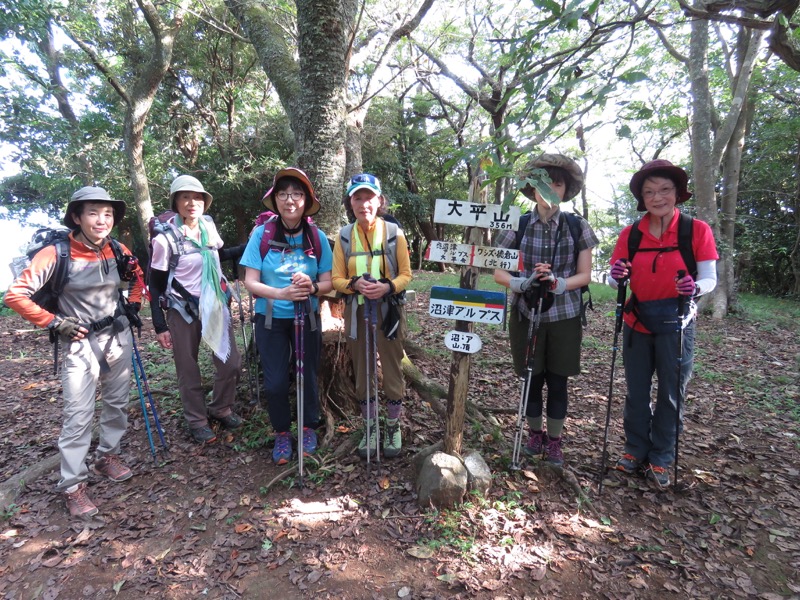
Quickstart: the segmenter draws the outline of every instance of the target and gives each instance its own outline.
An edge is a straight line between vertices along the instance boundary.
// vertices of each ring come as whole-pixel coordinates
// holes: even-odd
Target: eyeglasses
[[[365,173],[364,173],[353,176],[350,181],[350,185],[365,183],[381,188],[381,184],[379,179],[373,175]]]
[[[676,190],[675,186],[670,187],[665,187],[658,190],[644,190],[642,193],[643,198],[648,199],[652,199],[656,197],[666,197]]]
[[[305,198],[305,193],[300,191],[296,191],[294,192],[279,192],[275,195],[278,200],[284,202],[291,198],[292,200],[297,202]]]

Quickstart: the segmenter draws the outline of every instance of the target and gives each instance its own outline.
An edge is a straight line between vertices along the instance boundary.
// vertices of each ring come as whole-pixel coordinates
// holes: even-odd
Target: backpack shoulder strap
[[[518,228],[515,234],[515,242],[514,249],[520,249],[522,239],[529,223],[532,215],[530,211],[520,216]]]
[[[62,292],[68,281],[69,277],[69,269],[71,260],[70,249],[70,243],[69,239],[58,240],[54,245],[55,249],[55,268],[51,278],[51,288],[54,295],[59,296]]]
[[[697,277],[697,265],[693,250],[693,217],[680,212],[678,227],[678,248],[690,274],[696,279]]]
[[[260,253],[262,260],[265,258],[271,247],[277,243],[274,242],[277,226],[277,215],[268,218],[263,224],[264,228],[261,239],[260,246]]]
[[[318,265],[321,260],[322,254],[322,246],[321,242],[320,231],[317,225],[308,217],[309,228],[311,233],[311,243]]]
[[[582,232],[582,217],[579,216],[571,212],[566,212],[564,213],[567,223],[573,241],[576,265],[580,251],[578,245]]]
[[[628,261],[632,262],[634,256],[638,250],[643,236],[639,226],[641,222],[641,219],[637,219],[633,224],[628,239]]]
[[[398,226],[396,223],[388,221],[384,221],[386,230],[386,246],[384,250],[384,255],[386,258],[390,268],[389,279],[394,279],[397,275],[398,269],[399,269],[397,257],[397,242]]]
[[[354,223],[350,223],[341,228],[339,234],[339,244],[341,242],[345,260],[345,265],[349,264],[349,260],[352,254],[352,235]]]

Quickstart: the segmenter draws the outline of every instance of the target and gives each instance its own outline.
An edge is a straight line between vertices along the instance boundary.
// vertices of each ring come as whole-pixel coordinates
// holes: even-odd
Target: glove
[[[553,277],[551,274],[551,281],[549,289],[553,294],[558,295],[562,295],[566,290],[567,284],[565,278],[561,277]]]
[[[685,296],[691,296],[695,295],[696,289],[696,285],[694,280],[691,275],[687,275],[680,279],[676,278],[676,289],[679,294]]]
[[[56,323],[53,328],[62,339],[68,341],[73,339],[80,331],[82,327],[77,318],[73,317],[67,317]]]
[[[509,283],[509,286],[512,291],[518,294],[523,294],[533,287],[537,286],[539,285],[538,274],[535,273],[528,278],[520,277],[512,277]]]
[[[618,282],[624,281],[630,277],[630,268],[628,265],[628,261],[624,259],[618,259],[612,267],[610,274],[612,278]]]

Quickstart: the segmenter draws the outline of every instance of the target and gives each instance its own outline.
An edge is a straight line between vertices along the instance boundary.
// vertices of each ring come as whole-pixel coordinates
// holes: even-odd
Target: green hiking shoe
[[[384,456],[388,458],[396,457],[400,453],[402,446],[402,438],[399,418],[395,419],[386,419],[386,427],[383,442],[383,448]]]
[[[370,428],[369,445],[371,458],[377,457],[378,447],[377,448],[378,426],[377,418],[372,420],[370,420]],[[367,420],[365,419],[365,424],[362,438],[359,444],[358,449],[359,456],[362,458],[367,458],[367,430],[366,426]]]

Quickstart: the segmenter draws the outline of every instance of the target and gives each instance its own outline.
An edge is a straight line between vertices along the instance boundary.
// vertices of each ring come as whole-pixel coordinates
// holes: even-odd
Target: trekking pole
[[[617,296],[615,314],[615,325],[612,352],[612,356],[606,414],[601,468],[598,495],[602,494],[603,488],[603,482],[607,467],[607,451],[613,390],[615,367],[615,363],[618,351],[619,335],[623,326],[623,310],[626,298],[628,280],[627,278],[618,282]]]
[[[534,310],[534,315],[529,315],[529,321],[526,354],[526,376],[522,379],[521,394],[518,408],[516,428],[510,468],[512,470],[521,470],[520,457],[522,447],[523,427],[527,409],[533,373],[533,365],[536,342],[541,316],[542,303],[544,295],[539,285],[537,284],[538,301]]]
[[[380,437],[379,416],[378,393],[377,352],[377,300],[365,299],[365,332],[368,324],[367,342],[368,352],[367,360],[371,362],[371,366],[372,386],[373,394],[370,401],[369,396],[370,379],[368,377],[368,414],[370,414],[370,404],[374,405],[375,412],[376,442],[376,463],[380,464]],[[367,282],[376,283],[376,281],[370,274],[366,273],[362,276]]]
[[[248,347],[248,337],[245,325],[245,317],[242,303],[240,281],[237,274],[235,281],[235,289],[239,312],[239,318],[242,338],[242,342],[244,353],[245,363],[248,375],[248,386],[250,394],[250,403],[252,406],[255,402],[254,398],[256,394],[254,388],[254,379],[252,365],[252,358],[250,355]]]
[[[676,412],[675,435],[675,448],[674,475],[673,490],[677,486],[678,480],[678,468],[679,442],[682,402],[682,384],[681,386],[683,355],[683,322],[685,315],[686,304],[685,297],[681,294],[678,298],[678,341],[677,364],[676,395]],[[686,270],[677,270],[677,279],[681,279],[686,276]]]
[[[294,301],[294,334],[296,366],[296,387],[298,446],[299,486],[303,488],[304,466],[303,431],[304,421],[304,320],[305,316],[302,302]]]
[[[255,337],[255,317],[254,306],[255,300],[252,294],[248,290],[248,295],[250,326],[249,353],[253,353],[251,354],[253,372],[252,376],[255,383],[256,393],[256,405],[261,407],[260,396],[262,385],[259,376],[260,360],[257,349]]]
[[[150,390],[148,381],[139,350],[134,338],[132,337],[133,348],[135,363],[134,368],[137,364],[140,372],[137,376],[141,377],[142,386],[148,399],[153,419],[160,442],[162,447],[165,460],[169,460],[169,447],[165,439],[155,402]]]
[[[151,453],[152,454],[155,466],[158,466],[157,453],[152,434],[151,427],[141,383],[134,355],[131,356],[132,365],[140,400],[140,404],[142,411],[145,427]]]

